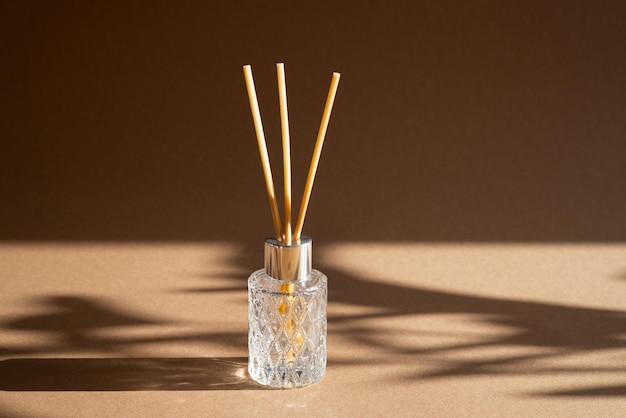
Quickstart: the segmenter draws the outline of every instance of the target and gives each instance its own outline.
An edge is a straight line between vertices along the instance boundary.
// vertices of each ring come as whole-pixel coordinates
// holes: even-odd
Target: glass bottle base
[[[313,269],[309,279],[300,281],[283,281],[272,278],[262,269],[253,273],[248,280],[249,304],[249,362],[248,369],[251,378],[258,383],[275,388],[296,388],[313,384],[321,380],[326,371],[326,343],[327,321],[326,316],[327,294],[327,276]]]

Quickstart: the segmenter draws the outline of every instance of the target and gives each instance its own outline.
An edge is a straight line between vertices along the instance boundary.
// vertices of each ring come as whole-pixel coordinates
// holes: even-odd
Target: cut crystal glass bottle
[[[266,240],[265,268],[254,272],[248,280],[249,310],[249,373],[251,378],[261,384],[276,388],[297,388],[318,382],[324,376],[326,368],[327,300],[327,278],[322,272],[310,269],[311,239],[303,236],[298,245],[287,246],[270,239]],[[290,278],[285,280],[275,277]]]

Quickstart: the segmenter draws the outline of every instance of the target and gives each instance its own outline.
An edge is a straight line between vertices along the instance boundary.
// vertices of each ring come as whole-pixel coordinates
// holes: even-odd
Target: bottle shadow
[[[247,372],[247,357],[191,357],[169,358],[133,357],[133,346],[175,342],[179,343],[208,344],[216,342],[229,347],[240,348],[246,344],[246,335],[234,332],[187,332],[171,334],[149,334],[137,337],[115,338],[102,331],[110,328],[131,330],[136,327],[168,325],[169,321],[138,314],[118,305],[91,297],[71,295],[57,295],[38,298],[36,302],[41,311],[15,318],[0,324],[6,330],[28,332],[43,339],[43,344],[27,344],[16,347],[0,347],[0,355],[6,358],[0,361],[0,390],[9,391],[146,391],[169,390],[256,390],[264,388],[251,380]],[[103,357],[91,358],[66,358],[86,350],[97,353]]]
[[[206,358],[14,358],[0,361],[0,374],[2,378],[0,390],[9,391],[166,391],[223,390],[258,390],[264,388],[251,380],[247,373],[247,357],[208,357]]]

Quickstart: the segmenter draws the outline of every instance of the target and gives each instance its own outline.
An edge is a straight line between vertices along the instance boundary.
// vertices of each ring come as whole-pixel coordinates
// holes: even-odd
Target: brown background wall
[[[286,62],[294,161],[294,194],[299,199],[332,70],[343,74],[304,231],[321,240],[507,241],[626,241],[626,3],[617,1],[397,1],[392,3],[322,2],[304,7],[294,2],[39,2],[3,1],[0,7],[0,240],[255,240],[271,232],[271,223],[241,67],[252,63],[276,178],[280,185],[280,145],[275,62]]]

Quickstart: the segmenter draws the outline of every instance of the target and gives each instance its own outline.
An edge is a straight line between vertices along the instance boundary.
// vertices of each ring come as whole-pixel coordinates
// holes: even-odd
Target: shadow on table
[[[624,365],[609,361],[586,365],[553,367],[551,361],[578,355],[595,355],[605,351],[626,349],[626,311],[578,307],[547,303],[485,297],[440,291],[369,280],[319,264],[331,279],[329,303],[358,307],[356,314],[328,314],[329,334],[339,335],[356,347],[375,348],[406,367],[405,380],[410,381],[461,378],[473,376],[528,376],[551,375],[586,376],[599,373],[618,375],[626,372]],[[8,330],[27,331],[46,339],[43,345],[0,347],[0,355],[10,359],[0,362],[3,390],[193,390],[258,389],[247,377],[244,358],[132,358],[135,348],[144,344],[173,343],[218,344],[239,350],[247,346],[246,335],[242,332],[150,334],[120,338],[100,331],[109,328],[162,325],[168,322],[130,312],[125,308],[94,298],[66,295],[44,297],[38,301],[43,311],[3,322],[0,327]],[[417,326],[424,315],[451,314],[466,316],[476,324],[494,325],[507,331],[478,336],[470,342],[433,346],[419,345],[420,335],[406,336],[418,344],[400,345],[394,337],[362,320],[381,318],[390,320],[411,317]],[[625,386],[605,386],[566,389],[560,392],[536,392],[530,396],[588,397],[626,396]],[[232,277],[233,284],[220,288],[191,288],[174,290],[211,296],[217,292],[245,292],[245,277]],[[330,350],[329,363],[330,367],[357,367],[378,362],[377,358],[334,359]],[[77,355],[86,351],[101,353],[104,358],[68,359],[50,357],[57,353],[62,356]],[[411,365],[425,361],[437,366],[428,372],[411,371]],[[504,356],[500,354],[512,348],[531,348],[530,353]],[[248,260],[233,260],[235,265],[253,271]],[[482,349],[480,358],[464,355]],[[15,358],[19,356],[33,357],[43,355],[48,358]]]
[[[44,344],[23,345],[16,347],[0,347],[0,356],[9,357],[20,355],[34,356],[40,354],[52,355],[56,353],[64,355],[77,352],[92,351],[120,357],[126,355],[132,356],[134,347],[141,345],[175,342],[184,343],[209,344],[218,342],[234,349],[245,349],[247,345],[247,333],[230,331],[218,332],[194,332],[147,335],[132,337],[113,337],[102,332],[112,328],[130,330],[138,327],[171,325],[171,322],[130,311],[126,307],[99,298],[73,295],[42,296],[34,301],[39,312],[12,319],[0,324],[1,328],[16,331],[25,331],[46,339]]]
[[[562,397],[562,396],[578,398],[583,397],[626,397],[626,385],[615,385],[613,386],[593,387],[589,387],[581,389],[577,389],[547,392],[536,394],[545,397]]]
[[[181,390],[244,390],[264,389],[249,378],[247,372],[247,357],[223,357],[221,358],[34,358],[12,359],[0,361],[0,390],[11,391],[153,391],[166,390],[170,391]]]
[[[340,270],[322,267],[332,280],[329,297],[330,301],[362,308],[360,314],[329,316],[329,332],[340,334],[357,344],[376,348],[387,353],[386,359],[394,358],[406,367],[405,380],[427,380],[461,378],[473,376],[556,376],[624,375],[626,368],[622,363],[598,360],[592,364],[581,364],[574,366],[550,366],[552,360],[568,359],[578,355],[592,355],[611,350],[621,350],[626,355],[626,311],[569,306],[556,304],[485,297],[403,286],[377,281],[364,280]],[[417,322],[421,315],[452,314],[466,316],[475,323],[494,325],[508,331],[479,337],[471,342],[419,347],[419,335],[412,335],[415,345],[399,345],[396,338],[361,321],[374,318],[414,317]],[[545,392],[532,392],[529,396],[578,398],[585,397],[626,397],[626,387],[620,381],[618,385],[602,385]],[[427,372],[412,372],[410,364],[424,361],[437,367]],[[532,354],[501,355],[511,348],[530,348]],[[336,367],[349,367],[354,365],[352,361],[335,362]],[[359,359],[360,364],[375,364],[377,360]],[[483,356],[472,358],[473,350],[482,350]]]
[[[222,390],[263,389],[250,379],[247,373],[247,357],[155,358],[121,357],[133,353],[133,348],[139,345],[175,342],[199,344],[217,342],[233,348],[246,347],[246,334],[234,332],[180,333],[118,338],[98,332],[109,328],[128,329],[139,326],[163,325],[169,322],[137,314],[115,304],[91,297],[63,295],[40,297],[36,306],[44,311],[9,320],[2,324],[3,329],[29,332],[45,340],[43,344],[26,344],[16,347],[0,347],[0,354],[6,357],[22,355],[31,356],[45,354],[48,358],[10,358],[0,361],[0,390],[13,391],[139,391],[162,390]],[[87,351],[116,356],[112,358],[49,358],[55,353],[65,356]]]

